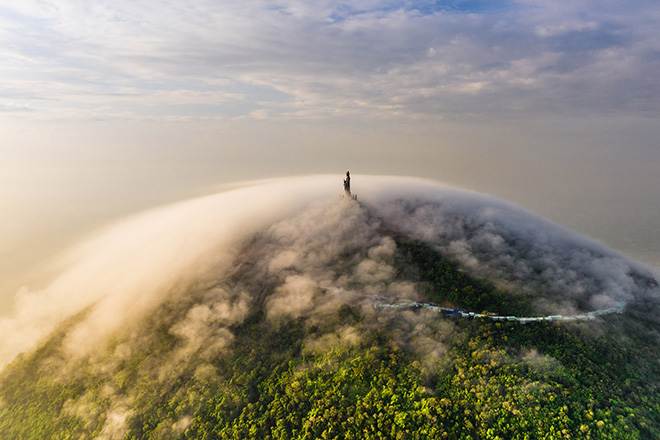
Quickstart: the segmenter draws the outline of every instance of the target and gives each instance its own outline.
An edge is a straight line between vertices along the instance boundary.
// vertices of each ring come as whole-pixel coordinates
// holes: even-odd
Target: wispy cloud
[[[262,110],[272,115],[374,115],[378,116],[488,114],[507,112],[635,111],[655,114],[658,110],[660,54],[660,15],[654,2],[557,2],[535,1],[501,2],[496,8],[481,2],[446,2],[367,1],[359,2],[325,1],[312,4],[291,0],[273,2],[255,1],[198,2],[186,6],[179,2],[77,1],[42,2],[29,0],[7,3],[0,10],[3,63],[0,76],[6,84],[2,93],[45,112],[51,107],[35,104],[40,99],[54,99],[59,107],[83,109],[107,104],[123,115],[122,107],[142,104],[136,114],[158,116],[152,105],[170,107],[168,113],[195,117],[203,113],[196,107],[229,100],[242,103],[237,110],[224,106],[210,110],[217,115],[235,117]]]

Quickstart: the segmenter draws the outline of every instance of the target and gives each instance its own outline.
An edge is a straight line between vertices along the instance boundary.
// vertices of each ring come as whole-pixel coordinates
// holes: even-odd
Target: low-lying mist
[[[394,261],[398,238],[421,241],[458,262],[468,273],[489,279],[499,287],[531,296],[538,313],[574,313],[635,303],[658,304],[658,288],[649,269],[594,242],[515,206],[493,198],[413,178],[370,176],[355,176],[352,183],[359,202],[341,196],[341,180],[336,176],[314,176],[249,183],[237,189],[173,205],[128,218],[76,247],[64,259],[64,270],[48,287],[34,292],[26,288],[17,293],[15,313],[1,320],[0,366],[10,362],[17,354],[31,349],[64,319],[86,309],[84,317],[66,334],[65,345],[73,357],[87,353],[119,329],[129,328],[167,301],[178,300],[188,305],[169,332],[187,341],[179,358],[203,348],[207,356],[217,355],[233,337],[228,327],[243,320],[256,303],[264,305],[267,319],[275,325],[282,320],[301,317],[322,320],[324,312],[369,295],[390,298],[417,298],[421,295],[415,282],[399,280]],[[263,277],[272,288],[267,295],[249,287],[255,277]],[[345,329],[345,340],[358,337]],[[241,282],[227,283],[243,272]],[[310,349],[322,342],[310,342]]]

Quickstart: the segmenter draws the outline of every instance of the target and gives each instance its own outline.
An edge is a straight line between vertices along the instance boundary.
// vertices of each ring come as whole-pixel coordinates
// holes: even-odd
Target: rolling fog
[[[0,364],[5,364],[22,351],[29,350],[63,319],[87,308],[89,312],[66,338],[72,355],[89,351],[114,331],[139,320],[167,300],[196,288],[206,291],[205,300],[190,310],[171,332],[189,339],[191,350],[213,339],[219,350],[230,336],[226,326],[241,321],[255,299],[243,290],[217,289],[218,283],[236,270],[236,260],[255,236],[264,242],[255,250],[257,275],[277,278],[275,293],[265,300],[268,318],[275,322],[288,317],[314,316],[350,298],[350,294],[376,294],[381,296],[415,298],[417,294],[415,283],[396,283],[391,259],[397,246],[382,230],[391,231],[422,241],[459,261],[468,272],[494,280],[501,288],[521,290],[532,295],[538,310],[545,313],[571,313],[624,305],[639,299],[658,300],[658,287],[639,280],[653,277],[647,267],[620,255],[591,240],[530,213],[508,202],[424,180],[398,177],[362,176],[353,182],[353,191],[358,194],[360,204],[341,197],[341,183],[335,175],[281,179],[249,183],[242,187],[160,208],[127,218],[93,236],[59,260],[60,273],[45,288],[18,292],[15,313],[0,320],[0,330],[5,336],[0,351]],[[355,259],[342,261],[347,249],[358,250]]]

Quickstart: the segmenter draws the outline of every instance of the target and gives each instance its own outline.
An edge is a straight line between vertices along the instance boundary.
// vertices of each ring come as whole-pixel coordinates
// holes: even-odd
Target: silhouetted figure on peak
[[[352,195],[350,185],[350,173],[348,170],[346,173],[346,177],[343,181],[343,186],[346,196],[354,200],[357,200],[357,195]]]
[[[349,197],[351,196],[350,183],[350,173],[348,170],[346,173],[346,177],[343,181],[343,186],[346,193]]]

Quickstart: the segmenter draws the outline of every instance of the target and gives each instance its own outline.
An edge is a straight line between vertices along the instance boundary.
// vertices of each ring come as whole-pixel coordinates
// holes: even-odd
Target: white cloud
[[[62,1],[47,3],[30,0],[7,3],[0,14],[4,26],[2,49],[10,62],[0,69],[0,77],[13,82],[10,93],[30,95],[36,103],[39,95],[56,100],[61,107],[80,107],[101,99],[115,107],[133,105],[136,95],[144,105],[203,105],[235,98],[252,105],[242,113],[273,117],[283,112],[260,107],[259,102],[270,100],[247,92],[253,84],[285,93],[291,115],[388,115],[484,113],[508,110],[545,111],[617,108],[629,109],[633,100],[638,110],[657,112],[659,81],[654,74],[659,44],[660,17],[653,2],[640,2],[632,6],[626,2],[523,2],[492,10],[468,10],[420,11],[414,3],[369,0],[358,4],[328,1],[311,4],[294,0],[272,3],[259,1],[197,2],[192,6],[175,2],[90,2]],[[626,61],[625,65],[603,64],[603,55],[615,51]],[[627,83],[643,84],[650,93],[643,97]],[[71,92],[64,94],[52,93],[60,87]],[[197,116],[190,108],[175,110]],[[126,90],[137,91],[137,95],[121,93]],[[45,113],[46,106],[34,105]],[[581,98],[572,99],[578,89]],[[227,109],[215,109],[222,115]]]
[[[278,319],[284,317],[296,318],[300,316],[305,312],[312,308],[314,296],[318,290],[316,282],[311,278],[305,275],[294,275],[287,277],[283,285],[279,287],[276,291],[269,299],[267,303],[268,319]]]
[[[17,296],[17,311],[14,316],[0,318],[0,330],[6,335],[0,348],[0,364],[4,362],[51,330],[61,319],[87,307],[91,307],[87,324],[73,333],[69,345],[84,353],[95,345],[99,339],[150,310],[165,297],[175,294],[176,286],[191,279],[202,279],[210,266],[220,271],[231,259],[233,245],[225,249],[222,242],[238,244],[248,230],[256,231],[275,219],[304,205],[314,198],[333,193],[326,180],[317,178],[307,182],[305,187],[293,192],[297,185],[292,182],[270,187],[268,192],[254,192],[257,188],[249,188],[202,198],[152,211],[144,215],[129,219],[102,233],[72,251],[62,265],[68,268],[55,281],[44,289],[35,291],[23,290]],[[198,313],[207,313],[209,320],[227,321],[229,315],[239,317],[244,311],[240,301],[233,304],[230,309],[214,307]],[[229,255],[219,248],[229,250]]]

